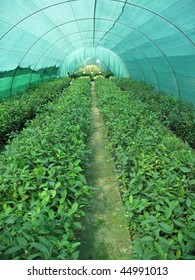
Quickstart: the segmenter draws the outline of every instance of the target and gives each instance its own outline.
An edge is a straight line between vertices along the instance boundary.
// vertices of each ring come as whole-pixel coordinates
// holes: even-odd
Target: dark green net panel
[[[141,80],[153,85],[160,91],[165,91],[188,102],[195,103],[195,0],[136,0],[132,1],[116,0],[73,0],[69,1],[57,0],[0,0],[0,96],[7,96],[33,83],[42,81],[56,77],[65,76],[70,72],[77,70],[77,66],[88,58],[97,58],[103,63],[118,77],[130,77],[137,80]]]

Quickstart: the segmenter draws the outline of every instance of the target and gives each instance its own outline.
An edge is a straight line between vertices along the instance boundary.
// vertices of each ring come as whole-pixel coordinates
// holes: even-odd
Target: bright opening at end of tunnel
[[[74,71],[70,73],[69,71],[68,75],[73,78],[77,78],[83,76],[89,76],[93,81],[96,77],[100,76],[104,77],[109,78],[114,76],[114,74],[110,69],[110,68],[103,63],[100,59],[96,58],[88,58],[81,63],[80,63],[75,67],[75,71]]]

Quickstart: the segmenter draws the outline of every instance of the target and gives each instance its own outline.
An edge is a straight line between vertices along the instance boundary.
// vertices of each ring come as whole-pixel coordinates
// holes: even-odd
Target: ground
[[[85,229],[81,237],[82,244],[80,248],[81,252],[80,255],[80,259],[90,260],[106,259],[113,260],[132,259],[131,252],[131,247],[130,236],[128,228],[127,219],[121,198],[114,168],[114,163],[108,149],[108,141],[105,130],[105,126],[100,112],[97,106],[97,97],[95,93],[94,83],[92,83],[92,88],[91,92],[92,96],[92,127],[93,127],[89,143],[89,147],[92,154],[89,167],[86,174],[88,184],[92,187],[93,193],[90,206],[83,221],[83,226]]]

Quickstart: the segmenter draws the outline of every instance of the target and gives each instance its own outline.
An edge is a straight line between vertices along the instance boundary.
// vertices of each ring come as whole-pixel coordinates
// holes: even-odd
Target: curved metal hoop
[[[126,0],[112,0],[112,1],[124,3],[124,7],[126,5],[130,5],[144,10],[157,16],[167,23],[169,24],[176,29],[195,47],[195,43],[190,39],[188,35],[183,32],[180,28],[170,21],[161,15],[147,8],[131,2],[129,2]],[[66,1],[62,1],[58,3],[50,5],[38,10],[19,21],[14,25],[4,34],[1,36],[0,40],[4,37],[14,28],[22,22],[26,20],[28,18],[38,13],[50,8],[54,6],[63,5],[70,2],[74,1],[75,2],[79,0],[68,0]],[[171,63],[162,50],[155,42],[145,34],[141,32],[137,29],[131,26],[129,26],[125,24],[118,21],[116,22],[115,20],[114,24],[118,23],[121,24],[125,25],[135,30],[140,33],[153,43],[159,50],[166,60],[170,67],[174,75],[178,90],[178,91],[180,95],[180,89],[176,74],[173,68]],[[24,55],[19,64],[23,61],[24,58],[33,46],[45,35],[52,30],[53,30],[53,28],[48,31],[48,32],[44,34],[37,40],[31,46]],[[94,14],[96,9],[97,0],[95,0],[94,5]],[[12,89],[13,82],[12,80],[11,87]],[[77,20],[75,19],[74,21],[79,21],[79,19]],[[102,19],[105,20],[110,20],[108,19]],[[151,62],[151,66],[153,67],[152,64]],[[153,68],[154,72],[156,71]],[[92,18],[93,20],[94,22],[94,18]],[[58,27],[53,27],[56,28]],[[146,58],[145,54],[144,55]]]

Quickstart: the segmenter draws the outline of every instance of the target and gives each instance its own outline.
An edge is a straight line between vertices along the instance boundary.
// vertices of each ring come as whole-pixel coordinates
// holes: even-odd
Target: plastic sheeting
[[[152,84],[159,90],[168,92],[187,101],[195,103],[195,0],[171,0],[167,1],[157,0],[71,0],[64,1],[60,0],[0,0],[1,11],[0,16],[0,72],[15,70],[11,81],[8,85],[13,84],[20,68],[29,68],[34,71],[50,67],[59,67],[58,75],[65,75],[85,59],[96,56],[112,70],[117,77],[128,76]],[[2,90],[1,79],[0,81],[0,93]],[[30,77],[26,82],[31,83]]]

